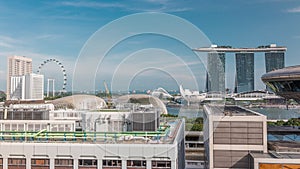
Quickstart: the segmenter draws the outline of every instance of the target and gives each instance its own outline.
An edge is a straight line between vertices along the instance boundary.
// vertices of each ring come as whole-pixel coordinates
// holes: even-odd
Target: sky
[[[134,28],[157,28],[162,30],[168,27],[169,21],[159,17],[154,25],[148,20],[138,19],[131,23],[126,22],[110,28],[113,23],[120,23],[124,17],[146,12],[163,13],[170,14],[170,24],[172,19],[179,20],[181,24],[168,28],[172,32],[183,33],[188,30],[189,24],[193,25],[204,35],[195,37],[205,45],[210,43],[220,45],[229,45],[235,47],[254,47],[275,43],[280,46],[287,46],[285,62],[286,66],[300,65],[299,53],[300,45],[300,0],[253,0],[249,1],[235,0],[146,0],[106,1],[76,0],[65,1],[45,0],[41,1],[33,0],[22,1],[18,0],[5,1],[0,0],[0,90],[6,90],[6,70],[7,56],[18,55],[33,58],[33,72],[37,71],[39,65],[45,60],[52,58],[59,60],[64,66],[68,75],[67,89],[83,91],[104,90],[103,80],[107,82],[113,90],[152,90],[159,87],[163,87],[169,90],[178,90],[178,85],[182,84],[187,88],[195,90],[205,90],[205,54],[195,54],[188,45],[175,38],[162,35],[146,33],[130,36],[111,47],[102,59],[90,60],[87,51],[93,39],[98,38],[93,45],[100,48],[105,47],[111,40],[119,36],[118,32],[127,31],[128,35],[135,33],[130,31]],[[63,76],[59,67],[54,63],[48,63],[41,69],[46,78],[56,78],[56,90],[61,89]],[[265,88],[259,77],[265,73],[263,53],[256,53],[255,58],[255,89],[261,89]],[[234,85],[235,66],[234,54],[228,54],[226,58],[226,87],[232,89]],[[101,36],[101,29],[105,26],[111,30]],[[97,47],[93,53],[97,55]],[[93,63],[96,68],[92,67]]]

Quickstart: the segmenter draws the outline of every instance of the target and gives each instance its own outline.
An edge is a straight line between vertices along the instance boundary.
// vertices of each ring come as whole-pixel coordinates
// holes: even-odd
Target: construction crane
[[[107,102],[107,106],[109,109],[114,108],[112,100],[112,97],[106,82],[104,80],[103,84],[104,83],[105,90],[106,92]]]

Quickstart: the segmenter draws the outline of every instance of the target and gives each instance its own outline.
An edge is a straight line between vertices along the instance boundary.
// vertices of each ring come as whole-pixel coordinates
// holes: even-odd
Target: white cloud
[[[166,5],[167,6],[165,6],[158,8],[128,8],[128,10],[140,12],[164,12],[162,13],[171,12],[183,12],[192,10],[192,8],[178,8],[170,7]]]
[[[46,40],[47,39],[56,39],[60,37],[60,35],[48,34],[42,34],[44,35],[40,35],[35,38],[40,40],[44,39]]]
[[[124,7],[124,5],[119,3],[111,3],[95,2],[79,1],[76,2],[72,1],[64,1],[66,2],[61,2],[61,5],[67,6],[78,7],[96,8],[120,8]]]
[[[286,10],[286,12],[291,13],[300,13],[300,6],[298,7],[297,7]]]
[[[8,48],[12,48],[12,45],[8,43],[2,42],[0,42],[0,46],[3,47]]]
[[[0,46],[3,47],[8,48],[12,48],[17,44],[21,43],[21,41],[8,36],[1,36],[0,34]]]
[[[130,4],[128,3],[110,3],[98,2],[78,1],[65,1],[60,3],[59,5],[75,7],[96,8],[120,8],[128,11],[143,12],[181,12],[188,11],[192,10],[192,8],[186,7],[181,7],[182,3],[180,6],[177,2],[168,0],[143,0],[145,1],[137,0],[132,0],[132,2],[138,4],[139,7],[134,7],[126,4]]]

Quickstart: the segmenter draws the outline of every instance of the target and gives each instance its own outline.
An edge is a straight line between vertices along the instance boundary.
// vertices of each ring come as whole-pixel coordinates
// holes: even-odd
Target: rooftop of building
[[[299,147],[300,142],[294,141],[268,141],[268,146],[269,150],[279,152],[289,153],[290,152],[295,152],[299,153],[300,156],[300,145]]]
[[[280,153],[272,151],[268,152],[270,153],[253,152],[250,153],[250,155],[254,158],[270,158],[275,159],[273,158],[278,159],[300,159],[300,154],[298,153]]]
[[[25,56],[20,56],[15,55],[7,57],[10,59],[19,59],[27,61],[32,61],[32,58],[29,58]]]
[[[253,158],[262,158],[289,159],[300,159],[300,152],[299,141],[289,141],[277,140],[275,141],[268,141],[268,145],[269,153],[253,152],[250,153]],[[291,135],[290,137],[292,137]]]
[[[249,53],[247,52],[284,52],[288,49],[284,46],[278,46],[275,44],[270,44],[270,45],[254,47],[252,48],[235,48],[231,46],[222,46],[212,45],[209,47],[204,47],[193,49],[194,51],[203,52],[223,52],[221,53],[230,52],[234,52],[236,53],[245,52]]]
[[[256,112],[239,106],[219,105],[206,105],[204,106],[207,111],[208,114],[216,115],[227,116],[263,116],[263,115]]]
[[[161,123],[157,131],[141,131],[119,132],[81,132],[83,131],[75,132],[50,132],[46,130],[46,129],[34,132],[35,131],[0,131],[0,142],[24,142],[49,143],[54,142],[69,143],[84,143],[107,144],[172,144],[177,136],[179,130],[184,123],[182,119],[177,119],[175,120],[171,120]]]
[[[51,101],[51,103],[53,103],[55,107],[55,109],[65,108],[74,108],[78,110],[84,110],[88,109],[93,110],[97,110],[108,107],[107,106],[105,100],[99,97],[92,95],[79,94],[77,95],[73,95],[61,98]]]
[[[4,102],[4,106],[8,106],[16,104],[26,104],[30,105],[39,104],[45,104],[45,101],[43,100],[7,100]]]
[[[268,133],[270,133],[280,135],[292,134],[296,134],[300,135],[300,126],[268,126]]]
[[[300,65],[296,65],[298,66],[293,66],[287,67],[280,69],[269,72],[265,74],[261,77],[263,81],[274,80],[282,80],[286,79],[295,80],[300,80]]]

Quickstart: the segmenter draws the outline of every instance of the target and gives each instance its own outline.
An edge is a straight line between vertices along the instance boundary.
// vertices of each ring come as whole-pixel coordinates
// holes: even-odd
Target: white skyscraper
[[[32,74],[26,74],[25,77],[25,99],[28,100],[43,100],[44,98],[44,76],[39,74],[35,74],[31,73]]]
[[[7,100],[10,100],[13,93],[11,93],[11,83],[12,81],[17,82],[18,80],[16,79],[12,80],[11,77],[14,76],[23,76],[23,75],[32,73],[32,60],[33,59],[22,56],[10,56],[9,58],[8,56],[8,61],[7,66],[8,64],[7,71]],[[15,87],[17,87],[16,85]]]
[[[11,85],[9,89],[10,89],[9,94],[10,92],[10,100],[24,100],[25,98],[25,76],[11,76],[10,79],[10,85]]]
[[[25,74],[27,75],[19,76],[12,76],[10,82],[11,86],[10,87],[10,91],[11,95],[10,100],[43,100],[44,98],[44,76],[39,74]]]

